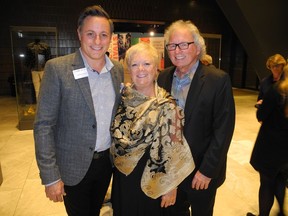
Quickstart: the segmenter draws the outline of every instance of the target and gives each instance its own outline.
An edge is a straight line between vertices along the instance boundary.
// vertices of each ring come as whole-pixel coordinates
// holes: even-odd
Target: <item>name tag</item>
[[[80,68],[82,69],[73,70],[73,73],[74,77],[76,80],[79,79],[86,77],[88,77],[88,72],[86,68]]]

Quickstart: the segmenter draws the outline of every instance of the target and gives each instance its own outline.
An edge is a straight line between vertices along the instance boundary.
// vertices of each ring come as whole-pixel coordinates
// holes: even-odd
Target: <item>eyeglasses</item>
[[[270,65],[270,69],[276,68],[280,68],[278,67],[282,66],[282,64],[273,64],[275,65]]]
[[[169,51],[173,51],[177,49],[175,48],[179,47],[180,50],[185,50],[189,48],[189,45],[194,43],[194,41],[192,42],[184,42],[177,44],[173,43],[169,44],[166,45],[166,49]]]

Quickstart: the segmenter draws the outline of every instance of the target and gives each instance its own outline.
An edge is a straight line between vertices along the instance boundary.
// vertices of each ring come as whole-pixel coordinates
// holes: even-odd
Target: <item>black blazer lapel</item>
[[[162,72],[159,72],[163,74],[159,74],[159,76],[161,77],[157,82],[160,87],[164,88],[167,92],[171,92],[173,79],[174,72],[176,68],[175,66],[172,66],[166,69]]]
[[[205,75],[202,70],[201,67],[198,67],[194,75],[192,82],[190,86],[186,100],[184,111],[185,117],[185,121],[186,121],[190,118],[191,112],[192,114],[194,107],[195,109],[194,103],[196,106],[197,102],[198,98],[199,100],[201,90],[205,80]]]

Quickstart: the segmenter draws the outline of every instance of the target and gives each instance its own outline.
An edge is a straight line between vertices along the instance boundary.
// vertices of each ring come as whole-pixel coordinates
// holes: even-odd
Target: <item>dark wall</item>
[[[234,86],[241,86],[241,74],[243,63],[243,57],[245,53],[237,37],[220,9],[214,0],[173,0],[169,1],[165,0],[108,0],[98,0],[94,1],[88,0],[84,1],[74,0],[18,0],[2,0],[2,5],[9,5],[1,8],[0,19],[1,32],[0,30],[0,95],[8,95],[12,92],[8,81],[9,77],[13,76],[13,66],[11,48],[10,32],[9,30],[10,26],[28,26],[51,27],[56,27],[58,31],[58,55],[63,55],[74,52],[79,46],[76,30],[77,19],[80,12],[84,7],[94,4],[100,4],[110,15],[112,19],[155,21],[160,21],[165,23],[164,27],[177,19],[190,19],[197,25],[202,33],[218,34],[222,34],[222,55],[221,68],[228,72],[233,78]],[[132,32],[135,30],[134,26],[130,25],[126,25],[128,31],[130,27]],[[121,26],[116,24],[116,31],[122,31]]]
[[[261,1],[239,0],[217,0],[217,1],[239,39],[243,45],[249,59],[256,70],[257,76],[261,79],[271,73],[266,67],[266,61],[268,57],[278,53],[282,55],[286,58],[288,58],[288,42],[287,38],[288,32],[287,24],[288,16],[287,10],[288,2],[287,0],[276,0],[272,2],[267,0]],[[247,71],[249,72],[249,67],[247,67]]]

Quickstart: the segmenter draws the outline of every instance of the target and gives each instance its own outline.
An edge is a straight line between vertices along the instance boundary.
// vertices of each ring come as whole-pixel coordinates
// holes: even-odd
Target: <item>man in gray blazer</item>
[[[185,121],[183,131],[185,137],[190,147],[195,163],[195,169],[192,174],[185,179],[178,187],[176,202],[174,206],[169,207],[173,216],[190,216],[189,206],[191,208],[193,216],[212,216],[217,188],[225,181],[227,154],[234,130],[235,118],[235,107],[230,79],[228,74],[215,68],[203,65],[200,61],[201,57],[206,53],[206,48],[204,39],[200,34],[197,27],[189,21],[178,20],[174,22],[166,29],[165,34],[166,48],[169,55],[170,59],[174,66],[167,68],[159,74],[158,80],[158,84],[172,94],[175,98],[179,106],[184,109]]]
[[[44,75],[41,85],[38,105],[34,127],[34,133],[36,156],[42,182],[45,186],[46,196],[54,202],[64,201],[68,216],[91,216],[99,215],[102,204],[111,179],[112,169],[109,153],[111,143],[110,130],[110,124],[115,115],[120,98],[120,86],[124,79],[123,68],[120,63],[109,59],[105,54],[109,47],[114,27],[109,15],[99,6],[86,7],[78,19],[78,35],[81,45],[80,49],[72,54],[50,60],[46,63]]]

